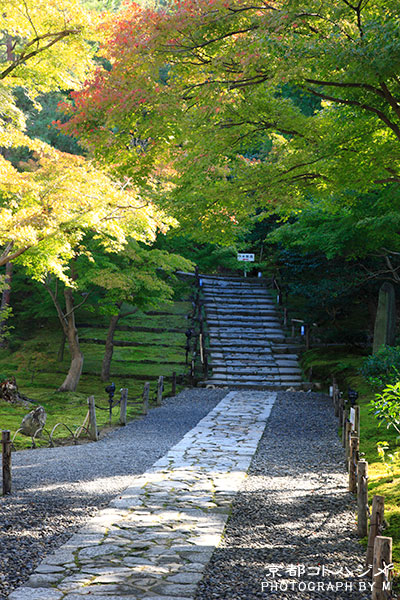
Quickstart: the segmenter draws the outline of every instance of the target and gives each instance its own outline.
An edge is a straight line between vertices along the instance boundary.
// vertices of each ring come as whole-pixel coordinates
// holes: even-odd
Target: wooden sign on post
[[[255,258],[255,255],[252,253],[238,253],[237,256],[237,260],[243,262],[254,262]],[[246,277],[247,276],[246,269],[244,269],[244,277]]]
[[[254,262],[255,258],[255,254],[253,253],[238,253],[237,256],[237,260],[239,261],[250,262]]]

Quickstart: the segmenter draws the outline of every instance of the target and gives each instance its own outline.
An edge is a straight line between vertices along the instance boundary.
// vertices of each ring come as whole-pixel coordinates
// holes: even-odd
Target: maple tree
[[[111,164],[117,173],[127,173],[143,185],[148,176],[165,176],[165,164],[172,164],[174,170],[167,174],[175,185],[168,205],[182,221],[195,226],[200,217],[205,235],[235,234],[238,225],[257,204],[268,211],[297,209],[307,203],[311,195],[325,198],[351,188],[364,192],[400,182],[399,148],[400,128],[399,78],[400,36],[398,5],[394,0],[335,0],[327,4],[314,0],[287,0],[255,3],[248,0],[186,0],[176,2],[166,10],[142,9],[134,4],[128,4],[115,19],[104,24],[105,42],[102,52],[113,68],[98,70],[66,108],[71,117],[67,130],[78,134],[98,159]],[[315,99],[315,111],[307,115],[299,100],[301,96]],[[264,154],[254,156],[254,147],[267,138],[271,145]]]
[[[78,273],[79,288],[90,294],[88,309],[97,311],[109,318],[101,376],[103,382],[110,378],[110,369],[114,346],[114,337],[117,326],[120,320],[140,310],[147,310],[151,308],[157,308],[161,304],[172,300],[174,293],[174,284],[176,280],[175,271],[180,270],[189,271],[193,270],[193,263],[177,254],[145,246],[130,238],[122,253],[118,253],[106,251],[97,243],[93,250],[94,261],[89,259],[85,254],[79,257],[76,265]]]
[[[0,260],[4,263],[12,261],[23,266],[26,272],[35,279],[44,281],[52,274],[65,283],[62,303],[55,292],[48,285],[48,290],[52,298],[71,353],[71,365],[65,381],[59,391],[76,390],[83,364],[83,356],[80,350],[75,318],[73,289],[76,285],[75,280],[74,261],[82,252],[90,256],[90,251],[85,244],[85,236],[90,232],[98,238],[106,249],[120,252],[130,238],[148,243],[155,238],[156,232],[167,228],[174,222],[151,204],[141,199],[136,190],[120,186],[81,157],[68,155],[56,152],[57,162],[44,156],[39,161],[40,166],[36,171],[19,173],[6,187],[7,202],[0,206],[0,237],[4,250]]]
[[[75,88],[93,66],[92,60],[95,49],[93,42],[95,17],[76,0],[23,0],[0,1],[2,31],[0,38],[0,148],[0,265],[9,268],[11,263],[20,264],[31,277],[40,281],[47,281],[53,276],[65,284],[62,301],[49,285],[48,290],[52,298],[71,353],[71,367],[60,390],[74,390],[79,380],[83,362],[75,321],[75,309],[73,290],[77,285],[74,264],[79,254],[91,251],[84,246],[88,232],[100,239],[105,249],[119,252],[130,238],[148,243],[155,238],[156,231],[164,230],[172,224],[171,220],[138,192],[137,188],[126,177],[122,184],[110,177],[85,158],[57,151],[46,143],[25,134],[25,116],[17,103],[16,88],[21,86],[34,102],[40,93]],[[12,160],[17,148],[22,148],[28,159],[15,165]],[[2,327],[4,323],[9,295],[9,286],[2,296]]]

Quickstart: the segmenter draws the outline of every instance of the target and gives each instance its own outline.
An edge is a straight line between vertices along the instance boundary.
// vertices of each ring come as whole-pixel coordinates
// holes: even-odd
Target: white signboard
[[[255,255],[251,253],[238,253],[237,257],[238,261],[253,262],[254,262],[255,258]]]

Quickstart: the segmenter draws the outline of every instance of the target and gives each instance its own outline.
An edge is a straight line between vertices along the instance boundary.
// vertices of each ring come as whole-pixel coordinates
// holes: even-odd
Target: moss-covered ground
[[[399,448],[396,431],[392,428],[388,429],[384,426],[379,426],[378,422],[371,411],[370,403],[376,392],[363,378],[360,373],[360,368],[365,357],[365,353],[350,347],[343,346],[330,349],[324,348],[308,351],[303,356],[302,362],[304,370],[313,367],[313,381],[322,382],[324,390],[327,391],[332,381],[332,374],[336,377],[340,390],[344,392],[346,399],[348,387],[357,390],[359,394],[358,403],[360,407],[360,452],[368,462],[369,474],[369,504],[371,504],[373,495],[381,495],[385,497],[385,518],[387,525],[384,531],[385,535],[393,538],[393,559],[396,576],[396,589],[400,590],[400,459],[395,459],[393,463],[388,461],[386,466],[377,453],[377,441],[387,441],[392,452]],[[366,545],[366,539],[360,542]]]
[[[97,406],[108,408],[108,397],[104,389],[107,384],[100,380],[101,367],[105,345],[88,341],[93,339],[105,341],[107,333],[107,320],[82,312],[77,317],[78,328],[84,360],[83,374],[75,393],[60,393],[56,391],[64,379],[69,367],[69,353],[66,345],[63,360],[57,358],[62,338],[61,330],[56,322],[50,321],[32,332],[21,341],[11,340],[11,350],[0,350],[0,375],[15,375],[21,392],[44,407],[47,413],[46,431],[50,431],[59,422],[68,425],[73,431],[84,422],[87,411],[87,397],[94,394]],[[142,413],[141,397],[145,380],[150,382],[150,400],[154,402],[158,376],[164,375],[164,396],[171,394],[172,372],[176,371],[178,378],[178,388],[187,372],[185,361],[186,331],[189,325],[187,316],[193,308],[189,301],[178,301],[147,313],[139,312],[121,319],[115,336],[115,340],[139,345],[115,346],[111,367],[111,378],[117,389],[115,399],[119,398],[119,389],[126,386],[129,390],[128,409],[128,419],[132,419]],[[27,408],[0,401],[0,429],[10,429],[12,435],[17,431]],[[97,418],[100,429],[104,432],[108,427],[108,410],[97,410]],[[72,436],[65,427],[59,426],[54,434],[59,443],[64,443]],[[31,447],[31,439],[17,433],[14,444],[17,449]],[[113,424],[117,425],[119,417],[119,406],[113,409]],[[45,435],[38,445],[48,445]],[[142,329],[156,329],[156,331],[142,331]]]

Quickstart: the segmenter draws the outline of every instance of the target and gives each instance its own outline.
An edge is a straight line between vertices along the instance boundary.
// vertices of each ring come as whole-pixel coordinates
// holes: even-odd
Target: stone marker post
[[[379,293],[378,307],[376,316],[374,333],[373,348],[373,353],[376,353],[382,345],[394,345],[396,333],[396,303],[394,286],[390,282],[385,282],[381,287]]]

